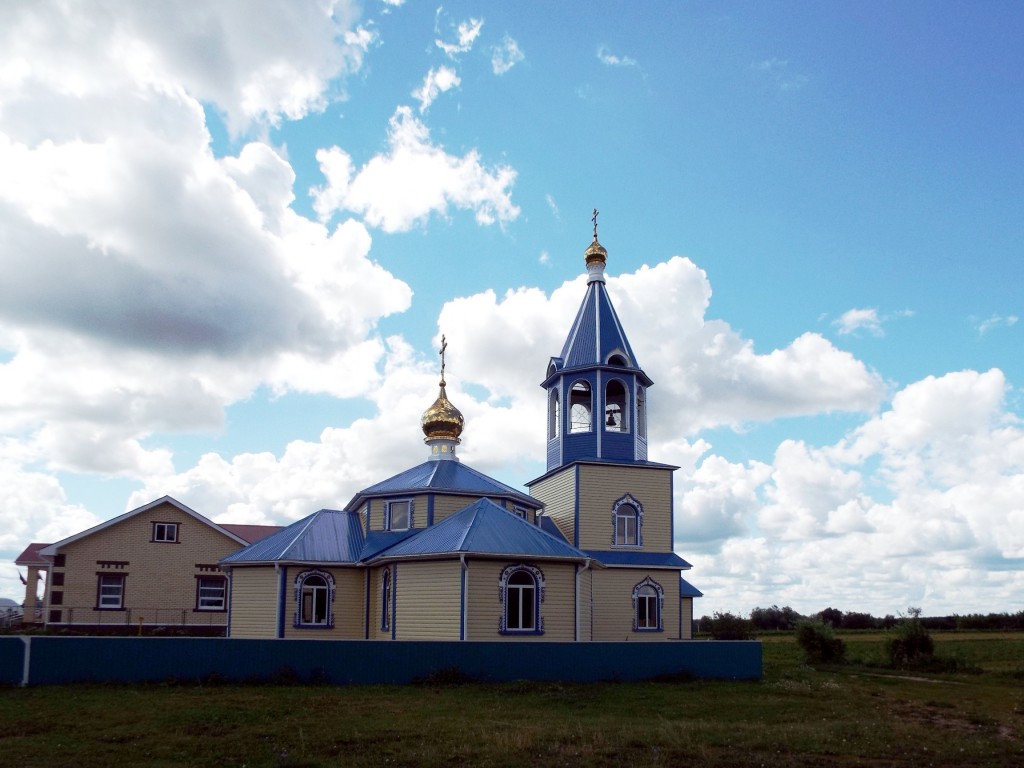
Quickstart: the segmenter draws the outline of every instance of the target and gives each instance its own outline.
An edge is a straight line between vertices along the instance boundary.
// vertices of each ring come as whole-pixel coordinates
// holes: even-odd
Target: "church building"
[[[647,391],[653,383],[640,367],[610,300],[604,278],[608,251],[598,242],[595,217],[594,239],[584,254],[589,278],[585,297],[559,356],[551,358],[542,386],[547,393],[545,474],[529,483],[529,496],[467,466],[456,456],[465,418],[446,396],[443,344],[439,395],[421,419],[428,454],[425,462],[360,491],[343,509],[319,511],[220,560],[229,580],[228,635],[239,638],[513,641],[601,641],[691,639],[692,600],[701,593],[680,577],[691,566],[673,551],[673,466],[647,460]]]

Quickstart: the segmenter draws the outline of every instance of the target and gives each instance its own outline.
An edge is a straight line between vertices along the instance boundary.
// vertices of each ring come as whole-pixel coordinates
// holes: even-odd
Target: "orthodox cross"
[[[447,347],[446,338],[443,334],[442,336],[442,343],[440,351],[441,361],[441,378],[442,386],[444,383],[445,359],[445,352]]]
[[[592,219],[594,227],[594,240],[597,241],[597,219],[600,212],[594,207]]]

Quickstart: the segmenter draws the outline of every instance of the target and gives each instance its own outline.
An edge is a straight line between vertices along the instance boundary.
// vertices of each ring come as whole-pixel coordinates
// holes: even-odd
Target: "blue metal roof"
[[[581,560],[590,559],[583,552],[504,509],[485,497],[475,502],[439,523],[422,530],[379,554],[375,560],[383,560],[430,557],[461,554],[501,556],[505,557],[546,558]]]
[[[278,532],[222,559],[222,564],[233,565],[246,563],[291,562],[302,562],[354,564],[359,560],[364,547],[364,539],[358,515],[350,512],[322,509]]]
[[[583,550],[587,555],[607,566],[630,566],[668,568],[689,569],[693,566],[673,552],[666,553],[634,551],[628,550],[601,551],[595,550]]]
[[[417,493],[432,491],[481,497],[485,496],[509,498],[532,509],[538,509],[543,506],[540,501],[481,473],[458,461],[452,460],[428,461],[360,491],[345,508],[350,511],[358,508],[366,497],[398,494]]]
[[[634,371],[642,380],[645,386],[650,386],[652,382],[641,369],[612,304],[603,281],[592,281],[588,285],[586,294],[562,350],[560,370],[606,365],[608,358],[613,352],[622,351],[628,358],[628,369]]]
[[[684,579],[680,577],[680,597],[703,597],[703,593]]]
[[[559,539],[568,543],[568,541],[556,524],[551,518],[546,515],[538,516],[539,526],[542,530]]]

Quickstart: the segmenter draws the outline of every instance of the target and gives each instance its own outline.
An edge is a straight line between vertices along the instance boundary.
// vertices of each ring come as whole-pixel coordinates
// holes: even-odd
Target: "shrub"
[[[753,637],[753,626],[750,621],[729,612],[715,612],[713,617],[710,621],[710,633],[713,640],[747,640]]]
[[[835,637],[833,628],[821,621],[808,621],[798,622],[796,635],[797,641],[804,651],[806,663],[840,663],[844,661],[846,648],[845,643],[842,639]]]
[[[917,667],[928,666],[934,659],[934,642],[920,618],[921,609],[911,607],[901,621],[896,624],[892,635],[886,642],[886,653],[892,666],[898,668]]]

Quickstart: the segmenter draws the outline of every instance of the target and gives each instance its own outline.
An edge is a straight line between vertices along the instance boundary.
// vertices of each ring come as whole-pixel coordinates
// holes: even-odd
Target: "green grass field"
[[[691,766],[1024,766],[1024,634],[935,634],[938,655],[953,655],[981,671],[951,675],[897,674],[870,664],[881,659],[883,635],[845,635],[851,664],[823,669],[805,667],[792,634],[764,637],[764,680],[751,683],[688,681],[588,685],[529,683],[477,685],[378,687],[188,685],[86,686],[0,689],[0,766],[379,766],[414,765],[519,766],[524,765]]]

